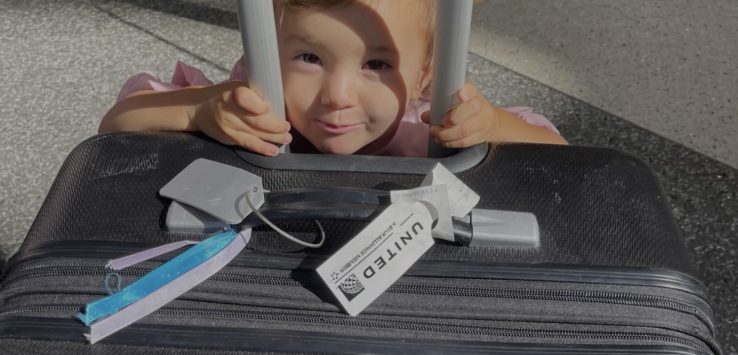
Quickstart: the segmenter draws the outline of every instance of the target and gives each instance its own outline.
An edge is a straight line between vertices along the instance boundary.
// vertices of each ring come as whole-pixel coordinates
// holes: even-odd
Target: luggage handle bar
[[[267,219],[282,220],[309,220],[332,219],[365,221],[390,202],[389,191],[384,190],[347,187],[326,187],[322,188],[306,188],[264,193],[265,201],[259,210]],[[539,228],[535,215],[525,212],[504,211],[474,208],[468,215],[461,218],[452,217],[455,243],[466,246],[518,247],[537,248],[540,244]],[[167,212],[166,225],[167,229],[174,232],[210,233],[228,227],[228,224],[191,207],[173,201]],[[252,227],[262,224],[262,220],[252,214],[239,224],[240,227]]]
[[[464,86],[473,0],[438,0],[437,4],[434,45],[434,56],[431,104],[431,125],[441,125],[443,116],[456,104],[456,93]],[[272,1],[262,0],[236,0],[238,18],[244,52],[244,63],[248,76],[249,86],[268,100],[277,116],[286,120],[274,11]],[[438,158],[452,155],[456,151],[442,147],[429,137],[428,156]],[[285,153],[289,150],[285,144],[279,151]]]

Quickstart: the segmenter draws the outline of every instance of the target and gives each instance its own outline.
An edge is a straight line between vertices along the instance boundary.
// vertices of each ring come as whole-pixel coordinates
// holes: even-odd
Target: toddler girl
[[[102,120],[99,132],[164,130],[185,131],[200,131],[225,144],[238,145],[255,152],[272,156],[278,153],[277,144],[291,144],[292,152],[316,152],[338,154],[366,154],[426,156],[428,131],[428,117],[434,18],[434,0],[274,0],[287,122],[281,121],[271,112],[269,104],[248,88],[243,64],[239,59],[227,81],[215,85],[196,69],[179,62],[171,83],[164,83],[148,72],[135,75],[126,82],[115,104]],[[485,142],[530,142],[567,144],[553,125],[543,117],[523,108],[501,109],[490,104],[472,84],[466,84],[458,93],[459,104],[444,117],[443,125],[430,128],[430,133],[441,144],[450,148],[461,148]]]

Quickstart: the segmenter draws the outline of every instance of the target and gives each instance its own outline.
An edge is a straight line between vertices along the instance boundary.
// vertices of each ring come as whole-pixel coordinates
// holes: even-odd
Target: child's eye
[[[297,59],[307,63],[314,64],[320,64],[320,58],[316,55],[312,53],[304,53],[297,56]]]
[[[379,70],[388,69],[392,67],[387,63],[381,60],[369,60],[365,65],[366,68],[372,70]]]

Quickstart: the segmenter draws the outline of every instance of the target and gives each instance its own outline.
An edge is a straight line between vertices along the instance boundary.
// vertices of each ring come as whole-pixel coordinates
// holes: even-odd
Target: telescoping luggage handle
[[[472,0],[439,0],[434,41],[433,87],[431,101],[431,124],[441,124],[443,116],[456,104],[457,91],[464,85],[471,18]],[[237,10],[244,51],[244,59],[250,87],[273,103],[273,109],[282,119],[286,119],[273,5],[269,0],[236,0]],[[458,156],[433,159],[376,157],[325,157],[321,155],[305,155],[285,154],[269,158],[243,152],[238,154],[253,165],[267,168],[307,170],[425,174],[432,170],[434,165],[440,163],[454,173],[468,169],[483,159],[488,151],[488,144],[464,149]],[[170,230],[193,231],[205,231],[211,228],[219,228],[226,224],[238,224],[253,208],[246,208],[242,211],[231,208],[233,204],[227,204],[231,210],[229,214],[219,210],[209,210],[213,191],[209,190],[192,200],[178,200],[177,194],[169,194],[164,187],[161,194],[174,200],[168,212],[166,224]],[[459,230],[470,245],[471,226],[475,224],[484,225],[490,230],[497,230],[503,220],[513,221],[503,234],[483,233],[479,228],[475,234],[484,236],[476,240],[488,239],[493,244],[508,244],[538,246],[538,229],[533,215],[518,218],[516,213],[504,211],[477,210],[478,219],[473,212],[455,224],[470,226]],[[429,157],[444,157],[450,152],[429,139]],[[212,181],[230,181],[233,189],[242,188],[230,172],[213,176]],[[347,217],[334,215],[337,210],[321,209],[317,217]],[[203,172],[191,173],[189,177],[201,182]],[[232,197],[232,191],[223,188],[222,198]],[[535,229],[513,227],[535,225]],[[191,189],[184,189],[190,197],[194,196]],[[317,211],[314,206],[301,206],[313,211]],[[260,191],[260,202],[264,202],[264,192]],[[520,239],[518,235],[529,235],[533,237]],[[344,208],[337,211],[348,211]]]
[[[378,210],[410,196],[427,196],[417,190],[389,191],[361,188],[331,187],[307,188],[268,192],[263,190],[261,177],[229,165],[203,159],[198,159],[189,165],[160,190],[160,195],[173,201],[167,211],[165,225],[170,232],[210,233],[235,225],[242,229],[262,224],[272,218],[284,220],[294,219],[299,220],[338,219],[347,220],[366,220]],[[540,245],[538,222],[532,213],[473,208],[479,202],[479,197],[439,163],[426,177],[421,185],[443,185],[443,193],[454,197],[444,201],[426,200],[442,211],[453,208],[450,218],[448,241],[467,246],[486,246],[535,248]]]
[[[441,125],[443,116],[455,105],[456,94],[462,87],[465,80],[466,66],[473,0],[439,0],[437,4],[437,14],[434,43],[434,55],[430,125]],[[236,0],[239,25],[243,44],[245,67],[248,74],[249,86],[262,95],[271,103],[274,111],[280,118],[286,119],[275,22],[272,1],[264,0]],[[439,146],[433,139],[429,137],[428,157],[438,158],[449,156],[456,151]],[[280,151],[286,153],[288,146],[283,146]],[[477,155],[482,151],[478,149],[473,152]]]
[[[259,211],[270,220],[309,220],[334,219],[366,221],[380,208],[388,203],[382,201],[389,199],[389,192],[369,189],[337,188],[315,188],[311,189],[299,189],[266,193],[266,201]],[[478,246],[532,248],[540,246],[539,226],[533,213],[473,208],[468,215],[458,218],[452,217],[452,227],[455,243],[464,246]],[[196,233],[210,234],[230,227],[229,224],[198,209],[188,205],[172,201],[166,215],[165,226],[171,232]],[[244,221],[238,224],[242,228],[264,224],[254,215],[249,215]]]

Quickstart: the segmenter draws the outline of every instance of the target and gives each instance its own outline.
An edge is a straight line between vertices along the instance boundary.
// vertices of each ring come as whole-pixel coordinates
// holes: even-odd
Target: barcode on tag
[[[434,243],[431,236],[432,218],[423,202],[414,203],[394,203],[389,206],[355,237],[317,268],[317,272],[348,314],[353,316],[357,315],[377,298],[413,265]]]

